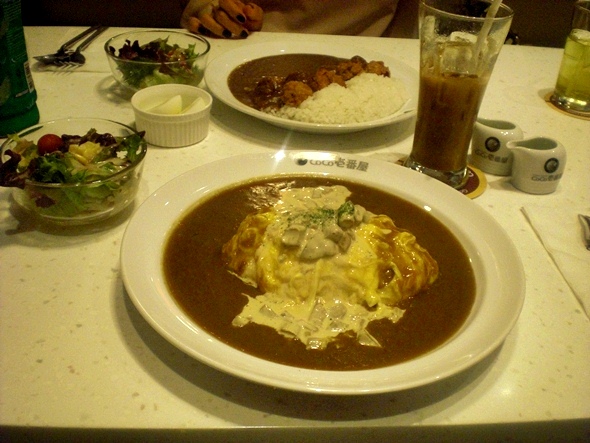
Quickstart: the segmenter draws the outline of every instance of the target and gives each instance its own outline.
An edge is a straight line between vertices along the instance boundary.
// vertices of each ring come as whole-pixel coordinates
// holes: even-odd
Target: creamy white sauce
[[[311,349],[323,349],[342,332],[352,331],[362,345],[379,346],[378,342],[365,330],[370,321],[386,318],[395,323],[403,316],[404,310],[378,302],[378,296],[368,297],[367,292],[376,292],[379,284],[376,269],[379,259],[368,238],[368,232],[376,227],[367,224],[373,215],[360,206],[347,202],[350,192],[343,186],[326,187],[289,189],[282,192],[280,201],[272,208],[273,220],[266,230],[263,243],[256,252],[256,266],[250,266],[241,278],[247,283],[256,286],[262,279],[267,290],[265,294],[249,299],[242,312],[234,319],[233,324],[239,327],[251,322],[272,327],[284,336],[297,338]],[[376,300],[369,309],[366,302],[367,298]]]

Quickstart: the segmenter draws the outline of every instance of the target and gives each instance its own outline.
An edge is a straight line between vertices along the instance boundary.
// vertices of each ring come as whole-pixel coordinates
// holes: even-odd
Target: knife
[[[588,250],[590,250],[590,216],[579,214],[579,218],[582,224],[585,242],[586,248]]]

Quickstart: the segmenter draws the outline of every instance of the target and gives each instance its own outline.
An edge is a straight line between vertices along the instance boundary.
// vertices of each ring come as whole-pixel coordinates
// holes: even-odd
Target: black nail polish
[[[246,19],[244,15],[239,14],[239,15],[236,16],[236,19],[239,21],[237,22],[243,23],[247,20]]]
[[[227,38],[231,38],[232,37],[232,33],[228,30],[224,30],[222,33],[223,37]]]
[[[240,33],[240,37],[243,38],[249,37],[247,36],[249,35],[248,32],[246,30],[244,30]]]

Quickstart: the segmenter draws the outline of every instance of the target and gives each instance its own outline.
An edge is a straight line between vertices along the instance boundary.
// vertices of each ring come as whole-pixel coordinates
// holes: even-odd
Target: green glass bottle
[[[39,113],[36,102],[37,96],[29,65],[21,13],[21,0],[0,0],[1,7],[0,12],[0,136],[5,136],[19,131],[29,126],[36,124],[39,120]]]

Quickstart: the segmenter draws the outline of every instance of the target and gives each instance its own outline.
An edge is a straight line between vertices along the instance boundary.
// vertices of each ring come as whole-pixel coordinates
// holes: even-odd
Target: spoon
[[[35,56],[34,58],[39,61],[46,64],[53,64],[62,61],[66,57],[68,53],[68,49],[75,43],[87,35],[101,27],[100,25],[96,25],[87,29],[66,42],[54,53],[40,56]]]
[[[82,65],[84,64],[86,60],[84,55],[81,52],[88,47],[91,42],[109,27],[101,26],[89,37],[76,47],[75,51],[69,53],[69,58],[62,62],[67,64]]]
[[[84,55],[80,52],[87,48],[92,41],[109,27],[103,26],[99,26],[97,25],[87,30],[83,33],[64,44],[56,53],[43,56],[38,56],[34,58],[45,64],[52,64],[57,66],[72,65],[83,65],[86,60]],[[94,30],[94,32],[73,51],[69,51],[67,50],[70,45]]]

